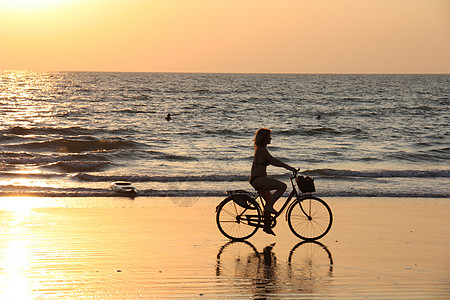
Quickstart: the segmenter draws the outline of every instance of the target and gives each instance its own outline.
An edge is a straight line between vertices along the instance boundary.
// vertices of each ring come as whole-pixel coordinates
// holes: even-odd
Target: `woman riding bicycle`
[[[249,181],[252,186],[256,189],[266,202],[265,209],[265,220],[270,220],[270,213],[274,214],[278,213],[273,208],[274,203],[282,196],[288,186],[284,183],[275,179],[268,178],[266,169],[268,165],[271,165],[285,168],[291,171],[296,171],[296,169],[282,162],[271,155],[267,149],[267,145],[271,143],[271,130],[266,128],[261,128],[256,133],[254,140],[254,149],[255,149],[253,162],[251,170],[251,175]],[[275,234],[270,227],[270,221],[265,222],[264,231],[269,234],[275,235]],[[276,190],[272,195],[271,190]]]

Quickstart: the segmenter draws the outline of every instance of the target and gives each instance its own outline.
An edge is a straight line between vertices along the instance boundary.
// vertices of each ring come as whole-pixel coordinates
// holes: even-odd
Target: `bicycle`
[[[333,219],[332,211],[325,201],[312,195],[315,189],[312,179],[298,175],[298,170],[295,170],[290,180],[292,186],[292,190],[278,213],[270,217],[270,227],[273,228],[277,225],[277,219],[287,207],[286,218],[291,232],[300,239],[311,241],[319,239],[326,235],[331,228]],[[244,240],[253,236],[259,229],[264,227],[264,213],[265,202],[257,190],[257,195],[244,190],[236,190],[232,191],[227,191],[228,197],[223,200],[216,208],[216,221],[219,231],[228,238],[234,240]],[[296,183],[301,193],[297,193]]]

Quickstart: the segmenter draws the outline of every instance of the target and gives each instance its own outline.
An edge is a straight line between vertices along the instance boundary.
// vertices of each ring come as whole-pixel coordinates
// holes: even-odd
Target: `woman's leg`
[[[254,188],[260,191],[262,197],[266,200],[266,204],[265,208],[273,211],[273,205],[283,194],[287,190],[287,185],[280,181],[271,178],[263,177],[259,177],[254,180],[252,184]],[[275,190],[275,191],[269,198],[270,190]]]
[[[271,201],[272,194],[270,190],[258,190],[259,195],[266,201],[266,203]]]
[[[287,187],[286,184],[274,179],[264,177],[260,177],[255,179],[252,183],[253,187],[258,190],[259,194],[263,197],[266,202],[264,213],[264,231],[269,234],[275,235],[271,228],[271,213],[276,214],[276,212],[273,207],[273,205],[283,194]],[[276,190],[272,195],[270,190]]]

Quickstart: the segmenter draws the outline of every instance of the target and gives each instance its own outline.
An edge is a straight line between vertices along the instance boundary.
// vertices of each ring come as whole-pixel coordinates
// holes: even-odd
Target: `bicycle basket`
[[[307,176],[307,177],[302,176],[298,176],[296,179],[298,187],[302,193],[308,193],[315,192],[315,188],[314,181],[311,177]]]

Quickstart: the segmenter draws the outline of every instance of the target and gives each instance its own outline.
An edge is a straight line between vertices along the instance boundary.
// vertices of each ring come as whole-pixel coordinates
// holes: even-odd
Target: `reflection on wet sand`
[[[263,248],[262,252],[258,252],[257,248],[248,241],[230,241],[222,246],[217,255],[216,272],[216,276],[226,278],[233,279],[231,283],[238,289],[245,289],[248,294],[249,288],[253,290],[254,296],[269,295],[290,292],[305,293],[324,292],[331,281],[333,276],[333,261],[331,253],[326,246],[316,241],[312,242],[304,241],[297,244],[292,248],[286,259],[278,258],[274,249],[276,244],[271,244]]]

